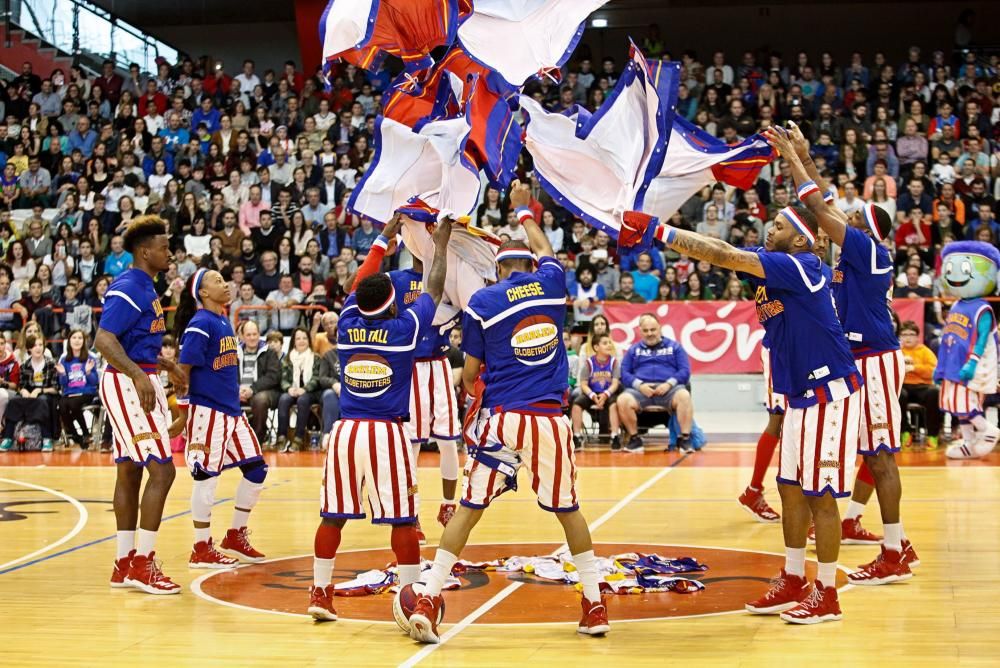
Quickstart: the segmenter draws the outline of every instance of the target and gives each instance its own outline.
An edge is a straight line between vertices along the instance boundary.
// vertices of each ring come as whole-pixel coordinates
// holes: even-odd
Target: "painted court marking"
[[[58,540],[31,553],[17,558],[6,563],[0,564],[0,572],[19,563],[27,561],[56,548],[72,539],[81,532],[88,521],[89,515],[87,509],[76,499],[62,492],[36,484],[12,479],[0,478],[0,483],[23,486],[50,494],[67,502],[78,511],[78,519],[76,525]]]

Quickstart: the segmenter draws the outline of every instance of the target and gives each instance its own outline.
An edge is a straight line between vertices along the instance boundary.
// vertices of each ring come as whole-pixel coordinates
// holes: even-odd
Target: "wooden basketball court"
[[[507,665],[642,666],[651,665],[916,665],[995,664],[995,599],[1000,592],[1000,454],[981,462],[948,463],[941,452],[902,455],[905,527],[922,560],[912,580],[891,586],[842,589],[843,622],[807,627],[786,625],[775,617],[755,617],[741,612],[743,603],[763,591],[784,560],[780,526],[754,523],[735,503],[752,466],[753,448],[748,434],[690,456],[648,452],[642,456],[590,451],[580,457],[580,497],[600,555],[637,550],[696,557],[710,567],[700,578],[707,588],[696,594],[666,593],[610,597],[611,634],[603,640],[578,636],[579,598],[567,587],[519,574],[475,574],[460,591],[447,593],[444,644],[422,647],[401,634],[391,619],[391,595],[335,599],[342,621],[316,625],[305,614],[323,454],[267,455],[271,468],[263,496],[250,521],[255,546],[267,554],[268,562],[225,572],[188,570],[186,564],[192,538],[189,510],[190,478],[179,469],[156,549],[166,573],[185,588],[180,596],[157,597],[107,587],[114,554],[114,520],[111,503],[115,472],[108,456],[94,453],[6,454],[0,460],[0,666],[78,666]],[[563,540],[558,523],[538,508],[525,489],[498,500],[473,535],[467,558],[552,553]],[[390,562],[389,530],[354,521],[345,530],[335,580]],[[431,559],[440,528],[434,521],[440,493],[435,454],[421,457],[422,519],[430,544],[423,553]],[[229,523],[238,473],[222,476],[213,521],[217,541]],[[844,546],[840,564],[851,568],[874,557],[877,547]],[[864,518],[868,529],[882,531],[874,498]],[[777,505],[772,484],[767,497]]]

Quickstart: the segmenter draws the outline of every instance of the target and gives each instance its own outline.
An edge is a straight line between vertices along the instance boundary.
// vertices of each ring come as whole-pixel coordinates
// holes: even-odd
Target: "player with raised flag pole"
[[[427,643],[441,642],[437,625],[443,613],[442,588],[470,534],[488,505],[503,493],[517,487],[517,472],[523,465],[531,473],[531,485],[541,508],[555,514],[561,523],[583,588],[582,617],[577,629],[581,634],[602,635],[610,631],[606,609],[599,590],[597,567],[587,522],[579,509],[575,486],[576,474],[571,427],[561,409],[568,386],[568,362],[561,335],[567,306],[564,270],[527,206],[530,199],[530,188],[514,180],[509,198],[527,233],[528,243],[507,240],[496,255],[499,281],[476,292],[469,301],[463,320],[463,351],[467,354],[462,376],[464,388],[480,402],[483,409],[473,413],[471,430],[477,438],[466,463],[464,489],[459,508],[445,529],[431,570],[424,575],[426,583],[403,587],[396,601],[414,600],[408,620],[412,639]],[[485,389],[476,388],[478,377]]]
[[[447,270],[447,250],[452,224],[450,217],[442,215],[432,236],[435,252],[425,289],[406,310],[399,310],[393,281],[382,272],[363,278],[345,302],[338,325],[338,351],[341,367],[341,416],[327,437],[327,453],[320,499],[322,519],[314,540],[314,579],[307,612],[319,621],[333,621],[338,618],[332,602],[334,593],[331,577],[343,527],[349,519],[365,518],[361,489],[365,487],[372,523],[392,525],[391,544],[397,560],[400,585],[415,583],[420,573],[420,553],[416,530],[418,492],[411,455],[402,426],[408,415],[413,360],[420,340],[432,325],[436,309],[442,297]]]
[[[166,271],[171,260],[166,221],[156,216],[141,216],[130,223],[124,234],[124,249],[133,255],[133,266],[118,276],[108,288],[94,345],[108,363],[100,381],[100,395],[112,428],[117,476],[113,503],[117,527],[117,554],[110,585],[115,588],[133,587],[150,594],[178,594],[181,587],[164,575],[155,554],[155,543],[166,499],[176,474],[168,439],[170,419],[167,399],[158,377],[159,368],[169,372],[176,387],[184,388],[175,365],[159,356],[166,327],[163,313],[153,280],[158,273]],[[149,478],[140,497],[144,469]]]
[[[212,569],[235,567],[240,561],[257,563],[265,557],[249,543],[247,524],[250,513],[258,502],[268,470],[255,434],[240,407],[238,343],[225,307],[231,302],[230,286],[218,271],[200,268],[188,279],[174,319],[176,337],[180,344],[179,366],[188,387],[187,401],[178,401],[186,415],[186,460],[192,476],[191,511],[195,536],[188,567]],[[237,487],[232,525],[217,550],[213,543],[210,526],[211,513],[221,471],[238,466],[243,475]]]
[[[875,483],[885,535],[880,556],[848,577],[853,584],[873,586],[912,578],[910,564],[918,560],[913,547],[905,537],[900,516],[901,479],[894,455],[901,450],[901,411],[899,403],[905,364],[890,314],[889,296],[893,287],[893,262],[882,241],[892,230],[892,220],[886,211],[869,203],[849,217],[837,208],[826,204],[821,196],[820,177],[809,155],[808,143],[795,123],[789,123],[789,130],[771,128],[765,134],[770,144],[783,154],[798,188],[798,197],[817,217],[818,223],[841,248],[840,261],[835,269],[832,287],[838,315],[858,369],[865,379],[865,387],[861,394],[862,410],[859,451],[864,457]]]
[[[724,242],[661,224],[655,233],[667,246],[690,257],[760,278],[755,294],[758,316],[770,339],[773,388],[787,397],[788,404],[782,428],[778,484],[782,505],[782,521],[786,553],[785,566],[762,597],[745,605],[748,611],[758,614],[781,614],[781,620],[798,624],[810,624],[841,619],[836,583],[841,527],[837,498],[849,495],[857,449],[860,406],[858,392],[864,382],[856,369],[836,313],[828,283],[822,271],[820,260],[811,252],[819,228],[813,213],[786,207],[776,215],[768,243],[773,250],[750,251],[737,249]],[[818,574],[813,588],[805,578],[805,550],[810,517],[816,522]]]

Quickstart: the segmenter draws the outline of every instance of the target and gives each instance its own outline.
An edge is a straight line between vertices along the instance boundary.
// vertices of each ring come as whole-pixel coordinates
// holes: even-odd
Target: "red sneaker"
[[[230,528],[227,532],[220,545],[220,550],[230,555],[235,557],[240,561],[252,563],[257,563],[265,560],[265,555],[252,547],[248,540],[249,530],[245,526],[238,529]]]
[[[795,607],[782,613],[779,617],[784,621],[796,624],[814,624],[829,621],[838,621],[843,617],[839,604],[838,594],[835,587],[822,587],[819,581],[815,581],[812,591],[808,597]]]
[[[849,582],[858,585],[876,585],[887,584],[911,578],[913,574],[906,562],[902,551],[887,550],[883,544],[880,555],[876,559],[859,570],[848,575]]]
[[[336,611],[333,606],[332,602],[334,595],[334,589],[333,585],[329,585],[325,588],[316,586],[311,587],[310,602],[307,612],[317,621],[335,621],[338,619]]]
[[[904,560],[911,569],[920,565],[920,560],[911,543],[908,539],[903,539],[902,545]]]
[[[414,590],[418,597],[413,607],[413,611],[409,618],[410,630],[410,638],[425,643],[435,644],[440,642],[440,637],[437,626],[443,617],[443,600],[440,595],[432,596]]]
[[[125,582],[126,577],[129,571],[131,562],[135,555],[135,551],[133,548],[126,557],[119,559],[114,562],[114,567],[110,582],[111,588],[128,588],[131,586]]]
[[[422,546],[426,544],[427,541],[424,533],[422,530],[419,519],[418,517],[415,522],[415,530],[417,534],[418,544]]]
[[[448,523],[453,517],[456,511],[456,504],[442,503],[440,506],[437,520],[441,525],[446,527]]]
[[[783,568],[771,582],[771,588],[760,598],[745,605],[746,610],[755,614],[773,614],[794,608],[809,596],[810,591],[809,584],[805,577],[787,574]]]
[[[860,523],[861,515],[852,519],[844,519],[842,522],[842,544],[856,545],[860,544],[867,545],[877,545],[882,543],[882,537],[871,532],[863,528]]]
[[[780,515],[766,502],[762,490],[755,490],[748,486],[738,499],[740,506],[759,522],[766,523],[776,523],[780,522]]]
[[[581,598],[582,612],[582,617],[577,629],[578,633],[595,636],[607,634],[610,630],[610,625],[608,620],[607,609],[602,598],[600,602],[592,602],[583,597]]]
[[[214,546],[211,537],[209,540],[196,543],[193,547],[189,560],[189,568],[204,569],[222,569],[233,568],[239,564],[239,560],[219,552]]]
[[[162,572],[160,562],[155,559],[155,551],[147,555],[133,555],[128,574],[123,581],[128,585],[150,594],[161,595],[179,594],[181,590],[180,586],[173,582]]]

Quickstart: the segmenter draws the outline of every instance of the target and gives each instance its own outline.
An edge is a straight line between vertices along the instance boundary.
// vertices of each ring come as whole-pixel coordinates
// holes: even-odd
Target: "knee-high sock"
[[[867,464],[866,458],[862,456],[862,463],[858,470],[857,479],[862,482],[874,487],[875,485],[875,480]]]
[[[238,486],[235,497],[235,508],[233,517],[232,528],[239,529],[246,526],[250,512],[255,506],[259,500],[263,487],[263,483],[255,483],[243,477]]]
[[[456,441],[439,440],[438,445],[440,456],[440,466],[442,479],[452,481],[457,481],[459,473],[459,460]],[[455,503],[455,498],[443,500],[448,503]]]
[[[318,587],[327,587],[331,581],[336,553],[341,539],[341,529],[333,525],[319,524],[314,540],[314,585]]]
[[[191,497],[191,513],[193,521],[208,523],[211,519],[211,512],[215,499],[216,488],[219,480],[217,475],[203,479],[197,479],[193,481]],[[209,540],[211,533],[209,526],[201,528],[195,528],[195,543],[202,542]]]
[[[761,434],[756,447],[754,467],[750,485],[751,489],[762,490],[765,475],[779,441],[777,437],[765,432]]]
[[[420,555],[418,539],[414,525],[397,525],[392,527],[391,540],[391,545],[396,557],[399,576],[399,582],[401,586],[414,583],[418,580],[420,573]]]

